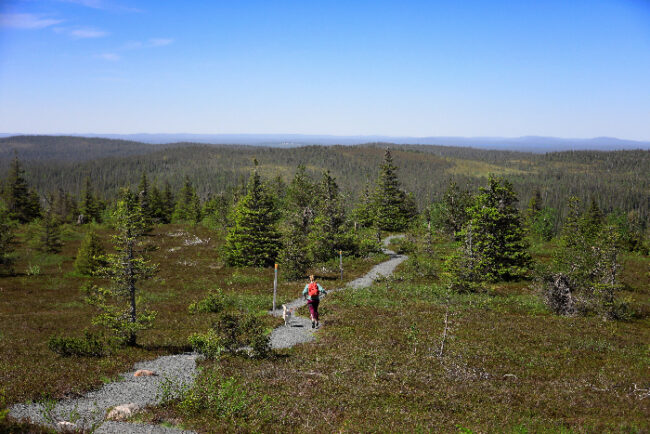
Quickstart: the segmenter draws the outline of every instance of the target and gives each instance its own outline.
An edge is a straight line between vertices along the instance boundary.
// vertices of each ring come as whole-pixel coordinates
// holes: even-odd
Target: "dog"
[[[287,326],[290,324],[291,317],[293,314],[293,309],[291,309],[287,308],[287,306],[283,304],[282,306],[283,310],[283,313],[282,316],[286,327]]]

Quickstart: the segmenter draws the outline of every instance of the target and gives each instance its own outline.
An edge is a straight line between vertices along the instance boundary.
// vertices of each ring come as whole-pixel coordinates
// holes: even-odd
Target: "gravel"
[[[288,322],[287,326],[281,326],[273,330],[271,334],[271,347],[275,349],[290,348],[297,344],[313,341],[315,338],[314,333],[319,329],[311,329],[311,319],[293,314]],[[392,239],[401,238],[405,235],[395,235],[387,237],[383,240],[384,246],[383,252],[391,256],[389,260],[381,263],[373,267],[367,274],[348,283],[345,287],[329,290],[326,292],[330,293],[350,288],[354,289],[371,286],[374,280],[381,276],[387,276],[391,274],[400,263],[408,258],[404,255],[398,255],[394,252],[386,248]],[[295,310],[306,305],[306,301],[302,298],[298,298],[286,304],[288,310]],[[283,309],[281,308],[268,312],[272,315],[279,317],[283,315]]]
[[[56,428],[56,422],[74,420],[77,428],[87,429],[98,426],[96,433],[144,434],[149,433],[189,433],[193,432],[159,425],[139,424],[111,421],[103,421],[106,414],[113,407],[134,402],[140,407],[157,404],[160,399],[161,386],[168,380],[172,380],[175,385],[186,386],[193,383],[197,371],[196,364],[197,354],[182,354],[160,357],[151,361],[136,363],[132,371],[121,374],[118,381],[106,384],[98,390],[90,392],[80,398],[57,401],[49,412],[51,417],[46,417],[46,411],[42,403],[17,404],[11,407],[9,415],[16,419],[28,419],[33,422]],[[314,340],[314,333],[319,329],[311,329],[311,319],[293,314],[287,325],[276,328],[271,334],[271,345],[273,349],[289,348],[297,344]],[[365,275],[348,283],[345,287],[329,290],[328,293],[351,288],[369,287],[377,277],[390,275],[399,264],[408,258],[384,248],[384,253],[392,256],[389,260],[375,266]],[[300,298],[285,304],[292,311],[307,304]],[[144,369],[153,371],[158,375],[154,376],[133,377],[135,370]],[[404,235],[394,235],[384,239],[384,247],[393,239]],[[273,316],[282,316],[282,308],[269,312]]]
[[[71,421],[76,418],[75,425],[80,428],[88,429],[102,421],[110,408],[123,404],[134,403],[141,407],[158,403],[161,385],[167,379],[172,380],[178,385],[188,385],[193,382],[196,371],[196,354],[183,354],[179,355],[164,356],[151,361],[136,363],[133,370],[120,375],[120,379],[116,382],[108,383],[98,390],[90,392],[81,398],[58,401],[50,412],[51,416],[49,422],[45,416],[46,411],[42,403],[18,404],[11,407],[9,415],[16,419],[28,419],[33,422],[46,425],[54,428],[56,423],[60,421]],[[180,430],[159,426],[106,422],[97,429],[96,433],[107,433],[184,432]],[[137,369],[145,369],[153,371],[159,375],[153,376],[134,377],[133,375]]]

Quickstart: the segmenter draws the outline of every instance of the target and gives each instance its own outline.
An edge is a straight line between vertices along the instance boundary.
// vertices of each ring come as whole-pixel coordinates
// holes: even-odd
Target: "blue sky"
[[[546,135],[564,137],[612,136],[650,141],[650,2],[646,0],[532,1],[262,1],[0,0],[0,133],[290,133],[347,135],[368,134],[419,136],[497,136]]]

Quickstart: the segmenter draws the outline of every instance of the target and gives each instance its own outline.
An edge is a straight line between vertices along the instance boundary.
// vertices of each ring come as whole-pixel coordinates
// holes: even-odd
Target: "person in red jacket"
[[[321,295],[325,295],[326,291],[315,280],[314,274],[309,276],[310,282],[305,285],[303,292],[303,297],[307,300],[307,304],[309,308],[311,319],[312,324],[312,328],[318,327],[319,325],[318,307]]]

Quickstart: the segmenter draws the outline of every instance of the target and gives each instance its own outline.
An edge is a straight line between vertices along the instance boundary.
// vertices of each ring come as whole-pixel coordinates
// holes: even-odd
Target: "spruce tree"
[[[136,343],[136,338],[138,331],[149,328],[156,316],[155,312],[137,307],[136,303],[138,290],[136,285],[139,281],[151,278],[157,267],[152,265],[140,255],[136,248],[139,239],[143,236],[147,229],[136,196],[128,190],[123,190],[113,215],[116,227],[117,233],[113,238],[116,254],[110,254],[106,256],[107,266],[100,269],[99,274],[110,280],[113,284],[107,288],[93,286],[86,289],[87,293],[87,302],[99,309],[100,314],[93,319],[94,324],[104,326],[110,330],[119,342],[133,347]]]
[[[141,178],[140,182],[138,186],[138,199],[141,210],[142,215],[145,223],[149,226],[153,223],[153,214],[148,180],[145,172],[142,172]]]
[[[397,231],[402,230],[408,226],[417,213],[414,201],[408,199],[406,193],[401,189],[401,185],[397,176],[397,167],[393,162],[392,156],[389,149],[386,149],[383,162],[377,182],[373,202],[373,208],[375,215],[375,222],[379,229],[389,231]]]
[[[282,243],[283,247],[280,253],[279,261],[283,266],[283,274],[291,279],[303,277],[311,262],[309,255],[308,236],[314,217],[314,196],[315,186],[306,172],[305,165],[300,165],[292,181],[287,188],[285,202],[285,217]]]
[[[460,232],[470,218],[467,210],[472,204],[473,200],[471,193],[467,190],[461,190],[456,183],[450,180],[448,187],[443,196],[442,221],[445,231],[457,239],[461,238]]]
[[[105,257],[105,251],[97,234],[91,230],[87,234],[82,242],[77,254],[74,264],[74,268],[77,273],[87,276],[92,276],[99,270],[106,265]]]
[[[309,237],[312,256],[315,261],[326,261],[338,255],[339,249],[349,254],[356,254],[355,240],[351,234],[347,232],[345,226],[345,211],[337,183],[327,170],[322,176],[316,196],[316,214]]]
[[[475,266],[478,273],[485,280],[491,281],[516,279],[524,276],[529,269],[531,259],[525,239],[519,211],[516,207],[517,199],[510,182],[504,179],[490,176],[487,189],[482,187],[474,205],[469,210],[469,220],[463,232],[466,240],[471,236],[471,248],[475,254],[476,259]]]
[[[178,200],[175,207],[172,218],[172,221],[186,223],[198,223],[201,219],[201,207],[199,198],[188,176],[186,175],[184,185],[179,193]]]
[[[149,197],[151,218],[153,223],[164,223],[165,221],[164,203],[162,194],[155,183],[152,185]]]
[[[362,227],[372,227],[374,223],[375,212],[373,208],[373,197],[370,191],[368,183],[365,184],[365,185],[357,206],[352,212],[352,216],[356,223]]]
[[[57,215],[53,211],[51,206],[46,212],[40,222],[39,229],[39,249],[45,252],[52,253],[56,253],[60,252],[62,246],[61,239],[61,223]]]
[[[270,266],[275,262],[280,248],[280,234],[276,227],[279,217],[274,198],[263,185],[256,168],[250,177],[247,188],[247,193],[240,199],[235,208],[233,226],[226,238],[226,244],[225,251],[228,264],[236,266]]]
[[[94,194],[90,179],[90,177],[86,177],[84,183],[84,188],[81,197],[81,202],[79,208],[80,213],[84,216],[83,222],[88,223],[93,221],[101,224],[101,218],[102,206],[99,200]]]
[[[162,196],[163,208],[162,206],[163,223],[170,223],[172,219],[173,212],[175,208],[175,200],[174,195],[172,191],[170,183],[166,180],[163,191]]]
[[[14,234],[14,223],[10,218],[9,213],[1,199],[0,201],[0,271],[11,273],[13,261],[12,253],[14,250],[13,242]]]
[[[36,192],[30,191],[29,186],[25,177],[25,172],[19,160],[16,155],[11,163],[8,174],[4,184],[4,190],[3,195],[10,219],[19,221],[21,223],[25,223],[33,220],[39,217],[41,213],[40,200]]]

